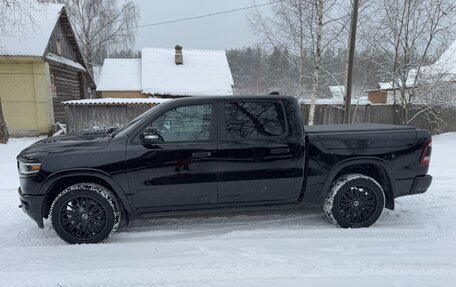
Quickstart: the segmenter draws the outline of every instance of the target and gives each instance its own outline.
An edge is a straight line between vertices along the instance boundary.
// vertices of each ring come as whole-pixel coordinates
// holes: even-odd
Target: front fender
[[[112,179],[111,175],[101,170],[88,168],[79,168],[77,169],[72,169],[59,171],[54,173],[47,178],[43,183],[40,189],[40,194],[47,195],[51,189],[54,184],[60,180],[65,178],[78,177],[93,177],[98,178],[104,181],[112,187],[112,191],[116,194],[124,208],[128,213],[133,214],[135,213],[135,209],[130,203],[123,188]]]

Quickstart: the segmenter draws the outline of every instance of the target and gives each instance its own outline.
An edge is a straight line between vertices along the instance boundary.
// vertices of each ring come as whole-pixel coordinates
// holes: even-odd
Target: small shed
[[[398,87],[393,87],[393,83],[389,82],[380,82],[377,87],[376,89],[366,90],[368,97],[369,101],[373,103],[374,104],[393,104],[394,102],[394,95],[395,91],[398,92]]]

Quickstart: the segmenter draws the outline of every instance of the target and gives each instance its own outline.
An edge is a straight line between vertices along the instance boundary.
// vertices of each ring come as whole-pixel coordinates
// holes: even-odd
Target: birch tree
[[[311,4],[315,4],[316,16],[316,27],[315,38],[316,36],[315,44],[314,63],[314,67],[312,87],[311,102],[309,111],[308,122],[309,126],[314,124],[314,119],[316,100],[319,90],[320,73],[321,61],[322,37],[323,32],[324,0],[317,0]]]
[[[300,101],[304,100],[304,94],[306,90],[306,80],[311,79],[310,110],[308,120],[308,125],[313,125],[316,98],[318,97],[321,77],[322,65],[321,57],[326,48],[335,45],[336,39],[340,38],[345,30],[347,18],[346,8],[336,0],[284,0],[272,5],[272,16],[263,15],[259,10],[255,10],[250,19],[253,28],[260,36],[262,42],[274,48],[282,49],[287,48],[294,60],[291,64],[295,66],[298,72],[299,86],[296,96]],[[311,58],[313,63],[311,67],[305,67],[306,58]]]

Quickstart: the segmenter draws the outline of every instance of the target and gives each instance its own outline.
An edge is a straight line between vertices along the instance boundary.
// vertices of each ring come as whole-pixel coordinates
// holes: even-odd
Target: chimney
[[[175,48],[175,64],[178,65],[182,65],[183,63],[183,58],[182,49],[183,49],[181,45],[176,45]]]

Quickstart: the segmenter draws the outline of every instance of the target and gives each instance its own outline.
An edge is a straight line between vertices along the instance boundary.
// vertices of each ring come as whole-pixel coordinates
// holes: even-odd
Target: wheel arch
[[[386,204],[385,207],[391,210],[394,210],[394,196],[395,184],[392,169],[388,163],[381,159],[368,157],[364,158],[359,158],[342,161],[331,170],[323,186],[323,190],[326,191],[330,188],[332,183],[340,176],[348,173],[359,173],[373,178],[381,185],[385,193]]]
[[[53,201],[58,194],[67,187],[74,184],[84,182],[90,182],[101,185],[112,191],[115,195],[120,203],[121,207],[125,214],[130,214],[134,213],[134,209],[128,200],[124,191],[118,184],[114,182],[110,175],[102,171],[94,169],[77,169],[75,170],[67,170],[58,172],[51,175],[43,184],[40,190],[40,193],[45,195],[42,212],[43,217],[47,218]]]

